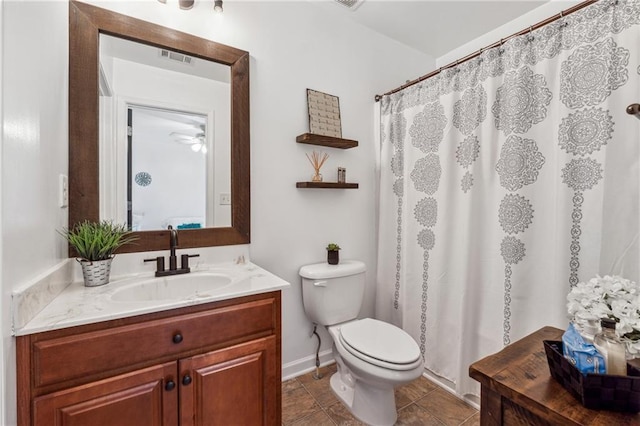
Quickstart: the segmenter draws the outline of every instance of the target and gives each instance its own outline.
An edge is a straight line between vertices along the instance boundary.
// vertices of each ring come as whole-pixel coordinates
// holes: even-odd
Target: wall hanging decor
[[[309,118],[309,129],[311,133],[340,138],[342,137],[341,128],[341,123],[339,101],[338,97],[313,90],[307,88],[307,98]]]
[[[135,182],[140,186],[147,186],[151,184],[152,180],[152,179],[151,175],[147,172],[140,172],[135,175]]]

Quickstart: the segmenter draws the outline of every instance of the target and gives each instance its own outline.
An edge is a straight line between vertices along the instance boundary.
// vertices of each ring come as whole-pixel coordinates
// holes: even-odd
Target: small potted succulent
[[[68,242],[75,251],[77,256],[76,260],[81,264],[82,268],[85,286],[91,287],[108,284],[111,266],[115,251],[122,246],[132,242],[137,239],[125,225],[114,224],[114,222],[104,220],[99,222],[85,221],[75,224],[71,229],[67,228],[59,232]]]
[[[333,243],[329,243],[326,248],[327,252],[327,262],[332,265],[337,265],[339,262],[339,252],[340,248],[338,244]]]

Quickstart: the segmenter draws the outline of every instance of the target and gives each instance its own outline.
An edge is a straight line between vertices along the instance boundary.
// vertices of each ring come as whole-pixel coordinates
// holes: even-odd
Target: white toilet
[[[326,326],[334,342],[333,354],[339,370],[330,378],[331,388],[356,418],[370,425],[381,426],[393,425],[397,418],[394,394],[394,387],[408,383],[420,377],[423,371],[423,362],[418,345],[410,335],[396,326],[372,318],[357,319],[363,300],[365,284],[365,263],[358,261],[343,261],[336,266],[323,263],[308,265],[301,267],[303,301],[306,314],[315,324]]]

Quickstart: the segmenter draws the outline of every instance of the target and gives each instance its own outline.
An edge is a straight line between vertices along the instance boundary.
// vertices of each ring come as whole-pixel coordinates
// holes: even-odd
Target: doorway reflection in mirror
[[[225,227],[231,225],[231,204],[222,201],[223,195],[231,193],[230,108],[230,67],[205,60],[107,35],[100,34],[100,217],[126,223],[134,231],[166,229],[170,225],[177,229],[197,229],[207,227]],[[136,185],[135,176],[144,171],[153,177],[153,185]]]

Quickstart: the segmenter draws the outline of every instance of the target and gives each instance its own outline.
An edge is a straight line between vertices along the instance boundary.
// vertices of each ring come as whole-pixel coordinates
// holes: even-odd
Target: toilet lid
[[[346,324],[340,328],[340,339],[347,350],[355,356],[378,365],[400,369],[405,365],[415,363],[420,357],[420,350],[414,339],[403,330],[393,325],[374,319],[367,318]]]

